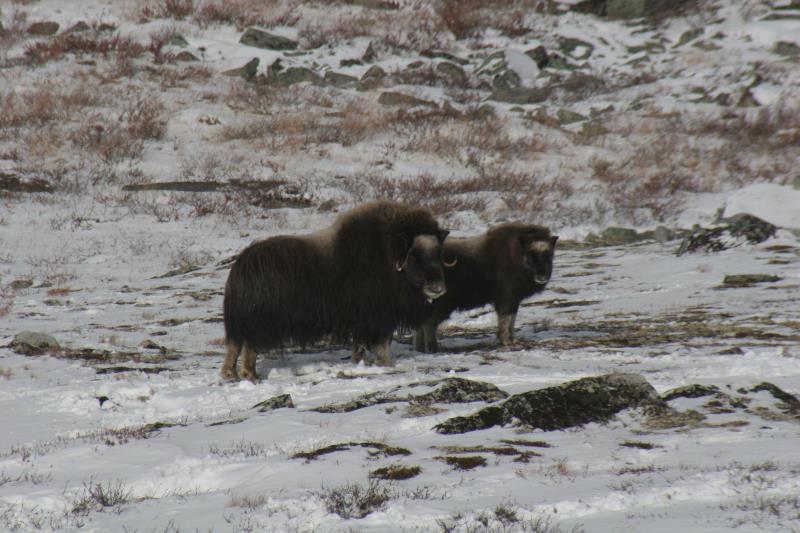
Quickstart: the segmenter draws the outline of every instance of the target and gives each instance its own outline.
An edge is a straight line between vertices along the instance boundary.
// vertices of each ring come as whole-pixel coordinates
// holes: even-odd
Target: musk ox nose
[[[438,282],[429,282],[425,284],[423,288],[423,292],[430,302],[431,301],[440,297],[445,294],[446,290],[445,283],[436,281]]]
[[[550,274],[536,274],[534,277],[534,281],[538,284],[543,285],[549,282],[550,278]]]

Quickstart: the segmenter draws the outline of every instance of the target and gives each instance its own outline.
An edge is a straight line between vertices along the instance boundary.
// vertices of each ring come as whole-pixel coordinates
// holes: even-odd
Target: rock
[[[800,57],[800,46],[792,42],[786,41],[777,41],[773,46],[771,50],[775,54],[791,58],[796,58]]]
[[[788,411],[794,414],[800,414],[800,399],[793,395],[783,390],[774,384],[767,382],[763,382],[748,391],[751,392],[767,391],[775,398],[784,403],[784,410]]]
[[[290,67],[279,72],[273,72],[268,81],[274,85],[287,86],[299,83],[309,82],[315,85],[323,85],[323,78],[311,69],[304,67]]]
[[[661,398],[666,402],[668,402],[678,398],[695,398],[713,395],[717,395],[720,391],[719,387],[712,385],[705,385],[693,384],[675,388],[668,391]]]
[[[377,55],[374,47],[372,41],[370,41],[364,53],[361,58],[361,61],[365,63],[371,63],[375,61],[377,57]]]
[[[589,118],[585,116],[567,109],[562,109],[557,110],[556,116],[558,120],[560,125],[566,125],[586,120]]]
[[[723,280],[723,286],[728,287],[748,287],[758,283],[768,283],[780,281],[783,279],[779,276],[760,274],[737,274],[735,275],[726,275]]]
[[[444,59],[451,62],[456,63],[460,65],[465,65],[469,63],[469,61],[444,51],[433,50],[429,49],[425,49],[420,52],[421,56],[432,59]]]
[[[800,190],[800,176],[797,176],[793,179],[792,184],[793,189],[798,190]]]
[[[579,60],[588,59],[594,51],[594,45],[582,40],[574,38],[563,38],[559,38],[559,50],[564,54]]]
[[[500,404],[483,409],[472,415],[448,419],[434,428],[437,432],[446,434],[461,433],[516,422],[546,431],[564,429],[592,422],[605,422],[621,410],[644,405],[663,405],[661,398],[652,386],[640,375],[616,373],[572,381],[561,385],[514,395]]]
[[[531,83],[523,83],[520,73],[528,77],[538,75],[538,67],[534,60],[525,54],[513,49],[508,49],[495,52],[486,57],[474,72],[479,79],[489,79],[492,87],[496,90],[512,89],[522,87]]]
[[[386,76],[386,72],[378,65],[372,65],[360,79],[360,88],[363,90],[367,90],[375,88],[381,85]]]
[[[642,240],[641,236],[633,229],[618,227],[608,227],[601,233],[600,238],[603,244],[610,245],[621,245],[630,244]]]
[[[658,226],[653,232],[652,238],[656,241],[662,243],[667,242],[675,238],[675,233],[671,230],[663,226]]]
[[[400,6],[398,2],[394,1],[380,0],[347,0],[346,4],[347,3],[371,9],[382,10],[398,10]]]
[[[383,91],[378,100],[380,104],[388,106],[405,106],[409,107],[416,106],[438,107],[435,103],[398,92],[390,91]]]
[[[340,88],[357,88],[359,84],[359,80],[356,77],[339,73],[332,71],[327,71],[324,77],[324,81],[329,85]]]
[[[87,23],[83,21],[79,21],[64,31],[65,34],[70,33],[78,33],[90,30],[90,27]]]
[[[53,189],[44,179],[38,178],[25,179],[11,173],[0,171],[0,191],[33,193],[40,192],[52,193]]]
[[[252,408],[258,410],[258,412],[267,412],[282,408],[295,408],[291,396],[288,394],[282,394],[265,400],[254,405]]]
[[[178,47],[183,48],[190,46],[188,42],[181,34],[175,34],[170,37],[167,44]]]
[[[550,61],[549,55],[546,49],[543,45],[541,45],[534,48],[526,51],[525,54],[529,57],[536,62],[538,68],[543,69],[547,67]]]
[[[711,252],[715,252],[742,245],[746,242],[756,244],[764,241],[775,235],[778,227],[750,214],[741,213],[725,218],[719,218],[718,222],[723,225],[710,228],[703,228],[696,225],[687,236],[683,239],[676,252],[678,256],[699,250]]]
[[[519,87],[508,89],[498,89],[494,91],[489,95],[488,99],[494,101],[521,105],[541,103],[549,98],[552,92],[550,88],[532,88]]]
[[[260,61],[259,58],[254,58],[241,67],[228,70],[222,72],[222,75],[233,77],[241,77],[248,80],[253,79],[257,72],[258,66]]]
[[[238,42],[245,45],[264,49],[277,50],[295,50],[298,46],[297,42],[287,38],[270,33],[258,28],[252,27],[247,29]]]
[[[14,352],[25,355],[41,355],[50,352],[56,351],[60,349],[60,345],[56,339],[50,335],[38,332],[24,331],[15,336],[11,344],[11,348]]]
[[[459,66],[453,63],[447,62],[440,62],[436,67],[436,73],[439,74],[447,80],[448,84],[462,87],[466,85],[467,81],[467,76],[464,70]]]
[[[174,56],[177,61],[188,62],[196,62],[200,59],[190,52],[185,50],[183,50]]]
[[[33,286],[33,281],[28,279],[18,279],[10,282],[10,288],[13,290],[19,290],[27,288]]]
[[[704,32],[703,28],[695,28],[686,31],[682,33],[677,42],[674,48],[677,48],[693,40],[702,35]]]
[[[567,79],[560,83],[551,86],[551,90],[560,93],[563,97],[575,100],[581,100],[597,94],[606,90],[606,85],[605,81],[598,77],[593,75],[581,73],[574,73]]]
[[[28,26],[26,32],[31,35],[38,36],[51,36],[57,33],[60,27],[58,23],[50,21],[41,21],[39,22],[35,22]]]

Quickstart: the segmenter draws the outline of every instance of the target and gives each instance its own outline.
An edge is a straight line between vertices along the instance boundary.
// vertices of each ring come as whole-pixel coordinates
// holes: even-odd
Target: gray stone
[[[87,31],[91,28],[87,23],[83,21],[79,21],[64,31],[64,33],[78,33]]]
[[[793,180],[792,183],[792,187],[796,190],[800,190],[800,176],[796,176]]]
[[[346,4],[348,3],[371,9],[382,10],[399,10],[399,3],[395,1],[379,0],[347,0]]]
[[[39,332],[23,331],[16,335],[11,343],[11,347],[14,352],[25,355],[40,355],[59,350],[60,346],[57,340],[51,335]]]
[[[566,125],[586,120],[589,118],[576,112],[566,109],[562,109],[557,110],[556,116],[561,126],[562,125]]]
[[[421,51],[420,54],[421,56],[432,59],[445,59],[451,62],[456,63],[460,65],[465,65],[469,63],[469,61],[465,59],[456,56],[450,53],[443,51],[427,49]]]
[[[621,245],[634,243],[642,240],[641,236],[633,229],[620,227],[609,227],[602,232],[600,238],[603,243],[610,245]]]
[[[268,79],[270,83],[282,86],[288,86],[299,83],[309,82],[315,85],[323,85],[323,78],[311,69],[304,67],[291,67],[273,74]]]
[[[436,67],[436,72],[444,77],[451,85],[462,86],[466,85],[467,79],[467,75],[461,67],[453,63],[447,62],[441,62]]]
[[[188,47],[189,45],[188,41],[180,34],[175,34],[169,39],[168,44],[182,48]]]
[[[241,67],[228,70],[222,72],[222,75],[233,77],[241,77],[248,80],[254,78],[257,72],[258,66],[260,61],[259,58],[254,58]]]
[[[295,406],[290,395],[288,394],[283,394],[268,399],[258,403],[252,407],[260,412],[267,412],[282,408],[294,408]]]
[[[726,275],[723,280],[723,286],[730,287],[736,286],[741,287],[748,287],[758,283],[767,283],[776,282],[782,280],[780,276],[761,274],[737,274],[733,275]]]
[[[27,288],[33,287],[33,281],[29,279],[16,279],[10,283],[10,288],[13,290],[21,290]]]
[[[538,68],[543,69],[548,66],[550,59],[548,52],[544,46],[541,45],[534,48],[526,51],[525,54],[537,63]]]
[[[186,50],[182,50],[174,56],[177,61],[188,62],[196,62],[200,59],[190,52]]]
[[[800,46],[792,42],[786,41],[778,41],[773,45],[772,52],[778,55],[794,58],[800,57]]]
[[[239,40],[240,43],[246,45],[264,49],[279,50],[295,50],[298,46],[297,42],[287,38],[270,33],[258,28],[252,27],[246,30]]]
[[[679,47],[695,39],[703,34],[704,30],[701,28],[695,28],[683,32],[679,38],[678,42],[675,46],[675,48]]]
[[[666,402],[668,402],[678,398],[695,398],[716,395],[720,393],[719,387],[712,385],[706,385],[694,384],[674,388],[663,394],[662,399]]]
[[[519,87],[507,89],[498,89],[494,91],[489,95],[488,100],[520,105],[541,103],[550,97],[552,91],[549,87],[541,88],[532,88]]]
[[[371,40],[361,58],[364,63],[371,63],[376,60],[377,56],[375,49]]]
[[[386,91],[381,93],[378,102],[383,105],[392,106],[404,106],[408,107],[417,106],[438,107],[434,102],[425,100],[401,93],[392,91]]]
[[[324,81],[328,84],[340,88],[357,88],[359,84],[359,80],[356,77],[331,71],[327,71],[324,77]]]
[[[373,89],[381,85],[386,77],[386,73],[379,65],[374,65],[368,69],[360,79],[359,87],[363,90],[368,90]]]
[[[58,23],[50,21],[42,21],[38,22],[35,22],[28,26],[26,32],[31,35],[40,36],[49,36],[53,35],[57,33],[60,27]]]
[[[592,44],[582,40],[574,38],[559,38],[559,50],[565,54],[576,59],[588,59],[594,51],[594,47]],[[584,50],[580,52],[576,52],[583,47]]]
[[[667,242],[675,238],[674,236],[674,232],[664,226],[658,226],[653,233],[653,239],[658,242],[662,243]]]
[[[462,433],[512,423],[522,424],[546,431],[565,429],[593,422],[606,422],[621,410],[641,406],[664,405],[657,392],[641,375],[615,373],[594,377],[585,378],[556,386],[511,396],[501,404],[488,407],[468,416],[451,418],[434,427],[437,432],[445,434]]]

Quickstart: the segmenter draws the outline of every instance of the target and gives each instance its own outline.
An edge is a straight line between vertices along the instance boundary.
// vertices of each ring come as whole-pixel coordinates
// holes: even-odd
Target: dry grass
[[[68,54],[73,54],[78,57],[88,56],[108,58],[112,56],[118,58],[134,58],[142,56],[149,48],[130,37],[115,34],[110,36],[102,34],[86,35],[79,33],[68,33],[58,35],[49,39],[33,42],[25,46],[24,55],[26,62],[31,65],[39,65],[47,62],[60,60]]]

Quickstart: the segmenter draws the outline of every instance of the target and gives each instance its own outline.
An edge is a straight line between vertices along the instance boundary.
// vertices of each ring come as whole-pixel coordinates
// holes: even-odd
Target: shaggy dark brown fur
[[[455,260],[455,265],[444,270],[447,293],[436,301],[431,318],[414,332],[414,347],[419,351],[437,352],[436,330],[439,324],[448,318],[453,311],[471,309],[490,303],[494,305],[498,318],[498,337],[503,346],[512,343],[514,324],[519,305],[523,299],[543,290],[551,278],[554,251],[558,237],[551,234],[548,228],[511,222],[493,227],[485,234],[471,238],[461,239],[449,239],[444,243],[443,258],[446,267]]]
[[[237,379],[236,360],[243,353],[241,377],[257,382],[255,362],[257,352],[283,347],[286,343],[305,344],[324,339],[355,345],[354,359],[361,358],[366,348],[373,349],[380,364],[390,364],[389,343],[397,326],[415,328],[429,317],[433,300],[444,294],[445,288],[441,262],[441,244],[447,234],[427,210],[381,200],[363,205],[341,215],[331,227],[318,233],[301,236],[277,236],[251,244],[238,257],[230,271],[224,294],[224,319],[227,353],[221,372],[225,379]]]

